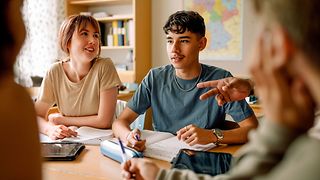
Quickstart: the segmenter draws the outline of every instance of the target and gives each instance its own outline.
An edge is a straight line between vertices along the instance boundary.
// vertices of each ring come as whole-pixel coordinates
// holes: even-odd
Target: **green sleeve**
[[[158,174],[157,179],[187,179],[194,180],[198,179],[205,180],[209,179],[214,180],[241,179],[253,179],[253,178],[265,175],[271,172],[271,169],[277,165],[282,159],[288,147],[292,141],[296,139],[297,135],[296,133],[288,129],[270,121],[264,120],[264,123],[255,131],[250,134],[250,142],[241,148],[235,156],[237,158],[233,160],[233,165],[230,171],[226,174],[220,175],[213,177],[208,175],[198,174],[188,170],[180,170],[176,169],[166,170],[162,169]]]
[[[274,122],[264,119],[262,124],[256,131],[252,131],[249,135],[249,143],[243,146],[234,156],[236,157],[233,162],[231,169],[228,173],[229,177],[244,179],[250,179],[264,175],[269,173],[282,159],[288,147],[291,143],[297,137],[297,133]]]

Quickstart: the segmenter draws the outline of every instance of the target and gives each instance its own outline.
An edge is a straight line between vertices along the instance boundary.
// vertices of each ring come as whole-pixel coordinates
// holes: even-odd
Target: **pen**
[[[135,134],[135,139],[138,141],[140,141],[140,138],[138,134]]]
[[[126,155],[124,147],[121,140],[120,139],[119,137],[118,139],[122,154],[122,163],[126,162]]]

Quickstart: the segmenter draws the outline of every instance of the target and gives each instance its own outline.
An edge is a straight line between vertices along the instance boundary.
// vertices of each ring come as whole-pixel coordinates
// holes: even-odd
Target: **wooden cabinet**
[[[100,13],[100,17],[96,19],[100,22],[102,38],[102,46],[101,57],[110,57],[115,64],[122,82],[131,82],[140,83],[151,67],[151,0],[67,0],[66,3],[67,11],[67,15],[83,13]],[[108,38],[114,28],[111,24],[116,22],[129,23],[124,26],[129,25],[129,30],[124,30],[126,35],[130,37],[130,41],[122,41],[125,43],[114,44],[112,45],[108,44]]]

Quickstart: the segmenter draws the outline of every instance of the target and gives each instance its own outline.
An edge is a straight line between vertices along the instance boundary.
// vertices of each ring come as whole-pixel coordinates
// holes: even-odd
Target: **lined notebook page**
[[[165,133],[170,135],[166,135],[166,136],[162,134],[164,132],[158,132],[152,131],[147,133],[150,135],[146,137],[147,142],[146,145],[146,149],[144,152],[144,156],[164,160],[169,162],[178,154],[180,149],[187,149],[201,151],[206,151],[215,147],[216,146],[212,143],[205,145],[198,145],[190,146],[184,142],[183,141],[179,141],[177,137],[169,133]]]

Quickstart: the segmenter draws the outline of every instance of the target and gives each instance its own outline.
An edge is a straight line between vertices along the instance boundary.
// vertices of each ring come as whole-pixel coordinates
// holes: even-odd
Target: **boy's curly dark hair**
[[[164,32],[168,35],[169,31],[174,33],[181,34],[185,32],[185,31],[189,31],[200,35],[200,37],[204,37],[205,35],[205,29],[206,29],[203,17],[198,14],[197,12],[191,11],[177,11],[177,12],[171,15],[168,19],[163,28]]]

